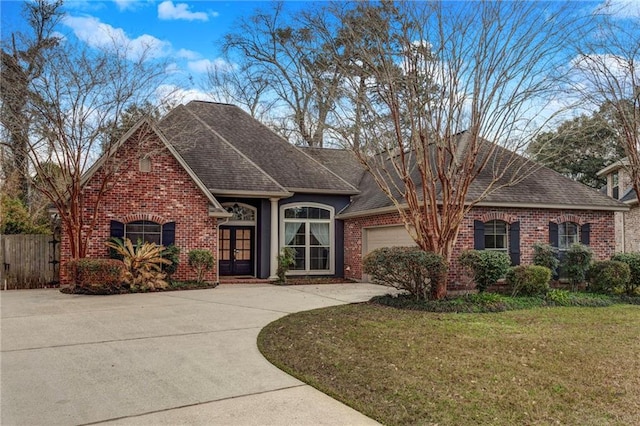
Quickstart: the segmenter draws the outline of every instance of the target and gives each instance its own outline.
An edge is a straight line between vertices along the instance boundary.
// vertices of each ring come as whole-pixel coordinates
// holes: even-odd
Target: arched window
[[[334,273],[334,237],[333,220],[334,212],[333,207],[310,203],[302,205],[286,205],[281,208],[281,245],[295,249],[295,264],[290,268],[291,272],[329,274]]]
[[[232,223],[240,225],[255,225],[256,219],[256,213],[257,209],[249,205],[241,203],[223,203],[222,205],[225,210],[234,215],[225,223],[229,224]]]
[[[170,222],[162,224],[146,220],[127,222],[126,224],[116,221],[110,221],[110,236],[117,238],[129,238],[135,245],[138,241],[147,242],[151,242],[159,245],[168,246],[175,243],[175,222]]]

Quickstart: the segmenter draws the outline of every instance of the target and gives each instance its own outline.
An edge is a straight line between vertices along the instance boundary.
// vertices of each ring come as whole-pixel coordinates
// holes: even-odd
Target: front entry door
[[[254,227],[233,226],[220,228],[219,243],[219,260],[220,275],[254,275],[253,269],[254,231]]]

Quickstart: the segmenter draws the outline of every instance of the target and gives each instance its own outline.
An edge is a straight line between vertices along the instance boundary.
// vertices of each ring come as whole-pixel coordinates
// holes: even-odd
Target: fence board
[[[3,289],[6,281],[7,289],[24,288],[42,288],[57,280],[55,264],[51,263],[54,259],[59,259],[59,244],[56,244],[54,252],[53,235],[28,235],[22,234],[20,235],[0,235],[0,260],[2,264],[0,271],[0,285]]]

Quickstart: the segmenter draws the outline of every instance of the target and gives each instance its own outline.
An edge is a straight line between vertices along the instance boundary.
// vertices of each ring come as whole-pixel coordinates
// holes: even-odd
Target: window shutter
[[[474,220],[474,250],[484,250],[484,224],[482,221]]]
[[[125,227],[124,223],[112,220],[111,222],[110,220],[110,236],[113,237],[118,238],[122,238],[124,237],[124,233]]]
[[[511,260],[512,265],[520,265],[520,222],[514,222],[509,225],[509,253]]]
[[[590,225],[591,224],[587,223],[581,226],[580,231],[581,232],[580,239],[581,244],[588,245],[590,244]]]
[[[549,222],[549,243],[552,247],[556,247],[556,249],[559,245],[559,244],[558,223]]]
[[[172,244],[174,244],[175,240],[175,222],[169,222],[162,225],[162,245],[166,247]]]

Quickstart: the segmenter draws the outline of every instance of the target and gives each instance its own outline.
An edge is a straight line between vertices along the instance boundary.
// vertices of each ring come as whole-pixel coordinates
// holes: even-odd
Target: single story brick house
[[[629,210],[625,212],[615,212],[615,239],[617,252],[640,252],[640,201],[638,195],[632,186],[631,176],[629,172],[629,162],[628,157],[614,163],[598,172],[598,176],[606,178],[607,184],[604,189],[607,195],[629,206]]]
[[[217,280],[226,275],[275,279],[277,254],[282,247],[292,247],[296,252],[295,264],[290,271],[291,275],[343,277],[362,280],[362,256],[377,247],[413,244],[395,209],[351,153],[347,150],[294,147],[236,106],[198,101],[176,107],[156,125],[143,120],[127,133],[115,147],[92,166],[83,179],[83,196],[89,201],[103,181],[105,164],[117,164],[113,180],[98,210],[99,221],[87,252],[89,257],[108,257],[104,242],[110,237],[139,238],[165,245],[176,244],[181,250],[181,263],[175,278],[185,279],[194,277],[185,262],[188,251],[197,248],[210,249],[216,256],[217,266],[206,279]],[[615,249],[614,213],[628,210],[627,205],[542,167],[534,176],[529,176],[516,186],[502,189],[489,196],[465,218],[455,251],[473,248],[504,251],[510,254],[514,264],[531,262],[533,242],[550,242],[564,250],[571,242],[589,243],[598,258],[608,258]],[[466,285],[454,262],[450,289],[461,289]],[[68,242],[63,236],[61,256],[63,263],[68,260]],[[479,190],[484,182],[479,178],[472,190]],[[151,137],[139,138],[145,130]]]

